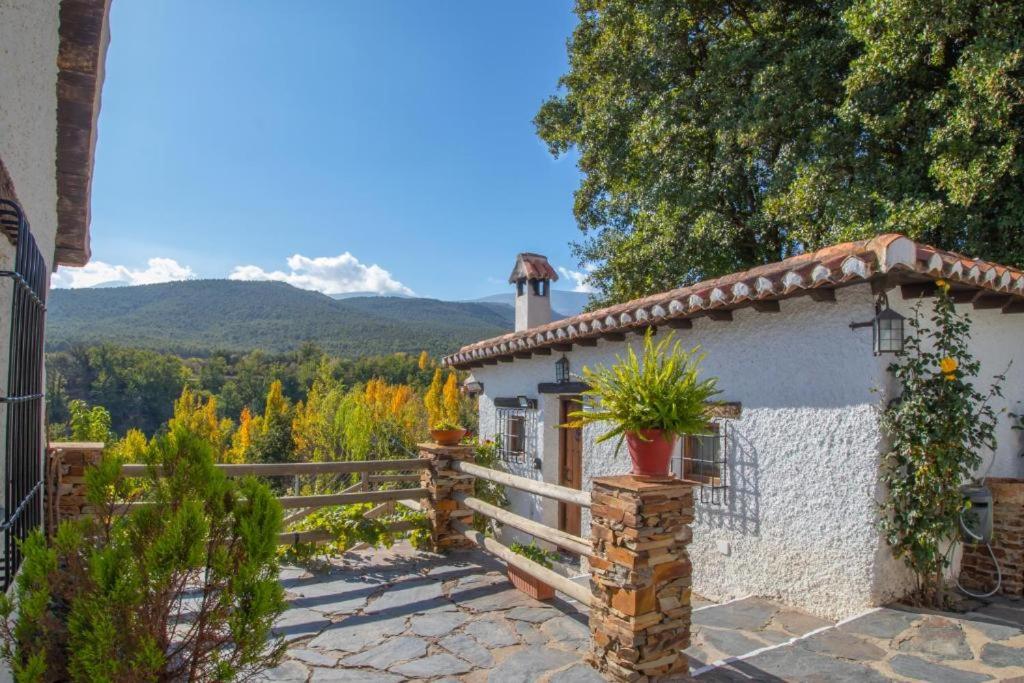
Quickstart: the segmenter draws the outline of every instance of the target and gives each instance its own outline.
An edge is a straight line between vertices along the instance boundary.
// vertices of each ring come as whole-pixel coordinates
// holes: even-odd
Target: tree
[[[422,371],[427,369],[430,363],[430,357],[427,351],[424,350],[420,353],[417,364],[419,369]]]
[[[441,369],[437,368],[434,373],[432,381],[424,397],[424,403],[427,414],[429,428],[433,429],[435,425],[444,421],[444,413],[442,393],[443,393],[443,377]]]
[[[73,400],[68,404],[69,414],[70,440],[75,441],[111,443],[115,437],[111,429],[111,414],[102,406],[91,407],[82,400]]]
[[[232,437],[233,423],[230,419],[218,417],[216,396],[210,396],[205,399],[186,386],[182,389],[182,394],[174,404],[174,414],[168,423],[168,428],[173,431],[177,426],[183,426],[215,446],[218,460],[224,460]]]
[[[87,498],[100,512],[96,516],[62,523],[51,546],[37,530],[23,545],[25,557],[15,591],[17,600],[0,595],[0,632],[4,637],[2,651],[19,683],[59,681],[208,681],[247,680],[279,658],[284,644],[271,636],[271,627],[285,606],[276,557],[276,537],[282,525],[282,509],[266,485],[252,478],[235,482],[214,468],[214,446],[181,426],[157,437],[142,449],[143,461],[167,475],[159,478],[153,470],[144,489],[151,504],[123,511],[119,503],[130,489],[120,475],[121,460],[109,457],[86,473]]]
[[[846,0],[834,3],[793,2],[725,3],[686,1],[577,0],[578,23],[569,45],[570,70],[560,81],[563,91],[543,104],[535,120],[538,133],[556,156],[575,148],[584,177],[576,194],[574,211],[583,236],[574,249],[601,293],[597,303],[619,301],[739,270],[846,239],[865,238],[888,230],[1009,264],[1024,264],[1024,157],[1021,150],[1024,11],[1019,3]]]
[[[260,429],[255,435],[248,451],[248,459],[254,462],[285,462],[291,460],[294,450],[291,431],[292,421],[290,402],[283,396],[281,380],[275,380],[271,384],[266,397],[264,413],[261,420]]]

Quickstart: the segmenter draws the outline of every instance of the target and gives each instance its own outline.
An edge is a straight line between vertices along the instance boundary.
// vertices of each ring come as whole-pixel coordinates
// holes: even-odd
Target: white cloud
[[[312,258],[297,254],[286,259],[290,272],[276,271],[266,271],[255,265],[236,266],[228,277],[233,280],[268,280],[281,281],[303,289],[319,291],[327,295],[355,292],[374,292],[380,294],[393,294],[414,295],[412,290],[393,278],[388,271],[375,264],[365,265],[350,253],[346,252],[337,256]]]
[[[586,279],[593,270],[593,266],[584,266],[584,272],[570,270],[564,267],[558,267],[558,271],[562,274],[563,277],[575,283],[572,291],[584,293],[594,293],[598,290],[586,282]]]
[[[191,279],[197,276],[190,267],[182,265],[172,258],[155,257],[148,260],[146,269],[137,270],[125,266],[108,264],[102,261],[93,261],[80,268],[61,266],[52,277],[52,286],[59,288],[81,288],[110,283],[120,283],[126,285],[139,285]]]

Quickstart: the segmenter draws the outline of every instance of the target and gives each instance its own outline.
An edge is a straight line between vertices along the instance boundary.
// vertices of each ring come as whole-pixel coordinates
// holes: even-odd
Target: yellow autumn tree
[[[226,460],[230,462],[239,463],[246,462],[248,453],[256,434],[262,431],[262,419],[258,416],[254,417],[247,406],[242,409],[240,416],[238,429],[233,434],[231,446],[228,450]]]
[[[443,408],[444,420],[454,425],[459,425],[461,421],[460,418],[461,394],[456,373],[452,370],[448,376],[443,389]]]
[[[426,370],[430,362],[430,357],[427,351],[423,349],[419,356],[418,363],[418,367],[421,371]]]
[[[218,418],[216,397],[212,395],[205,399],[186,386],[174,405],[174,414],[167,424],[170,431],[180,426],[207,440],[215,447],[220,460],[225,460],[232,436],[233,422],[227,418]]]
[[[325,359],[318,368],[316,376],[307,395],[306,401],[297,403],[293,409],[292,432],[296,460],[319,462],[340,459],[343,449],[342,431],[337,415],[344,393],[340,383],[333,377],[330,363]]]
[[[424,397],[424,403],[427,413],[429,427],[432,429],[439,423],[444,422],[443,400],[442,396],[443,388],[443,376],[440,368],[435,370],[431,384]]]

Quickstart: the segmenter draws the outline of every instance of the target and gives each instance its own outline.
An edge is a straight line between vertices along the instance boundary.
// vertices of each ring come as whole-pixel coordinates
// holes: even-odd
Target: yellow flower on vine
[[[951,357],[945,357],[940,360],[939,366],[942,373],[947,375],[952,375],[958,368],[958,361]]]
[[[947,280],[942,279],[938,279],[935,283],[938,287],[944,291],[948,292],[950,286]]]

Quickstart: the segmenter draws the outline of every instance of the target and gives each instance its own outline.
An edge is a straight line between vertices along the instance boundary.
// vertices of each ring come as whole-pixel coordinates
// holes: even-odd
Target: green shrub
[[[529,559],[546,568],[551,569],[554,561],[559,560],[559,555],[555,552],[546,550],[536,545],[536,541],[531,541],[528,545],[515,541],[508,547],[514,552]]]
[[[276,558],[276,535],[281,528],[282,510],[267,486],[251,478],[233,482],[214,468],[214,447],[182,426],[147,443],[141,455],[151,468],[147,485],[141,488],[119,478],[120,461],[109,457],[86,474],[87,500],[100,512],[93,518],[63,523],[49,546],[38,531],[23,543],[24,560],[12,599],[0,598],[0,613],[4,618],[2,651],[19,683],[61,681],[227,681],[245,678],[277,662],[284,644],[270,635],[273,622],[285,607]],[[119,502],[130,496],[144,496],[144,504],[123,512]],[[155,467],[161,467],[166,477],[157,477]]]

